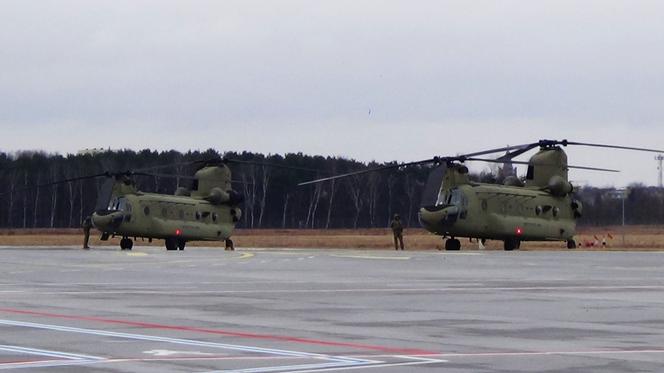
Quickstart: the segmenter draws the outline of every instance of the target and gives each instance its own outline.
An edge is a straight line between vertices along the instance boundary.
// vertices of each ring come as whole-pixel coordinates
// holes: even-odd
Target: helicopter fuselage
[[[422,207],[419,212],[419,218],[422,226],[430,232],[441,236],[504,240],[513,239],[521,241],[540,240],[563,241],[571,239],[575,235],[576,222],[575,213],[572,207],[572,200],[570,196],[557,197],[546,191],[533,188],[477,183],[467,183],[455,187],[442,194],[436,206]]]
[[[133,194],[127,194],[115,197],[110,202],[109,209],[101,213],[93,213],[92,218],[93,225],[103,233],[128,237],[139,237],[160,239],[175,238],[182,240],[198,240],[209,241],[224,240],[230,237],[241,213],[240,209],[226,204],[213,204],[205,200],[186,196],[175,196],[140,192]]]

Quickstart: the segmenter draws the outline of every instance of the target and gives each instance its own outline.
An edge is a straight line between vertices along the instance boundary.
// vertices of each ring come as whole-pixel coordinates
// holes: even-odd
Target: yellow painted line
[[[251,253],[244,253],[240,256],[233,259],[247,259],[255,256],[255,254]]]
[[[331,256],[335,257],[344,258],[368,259],[385,260],[407,260],[412,259],[409,257],[396,257],[392,256],[386,257],[377,256],[361,255],[340,255],[332,254]]]
[[[127,256],[134,256],[138,257],[147,256],[149,255],[147,253],[137,252],[133,252],[131,253],[126,253]]]

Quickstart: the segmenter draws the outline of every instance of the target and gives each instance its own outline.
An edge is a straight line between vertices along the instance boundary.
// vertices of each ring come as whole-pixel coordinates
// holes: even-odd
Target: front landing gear
[[[458,239],[450,238],[445,241],[445,250],[450,251],[457,251],[461,249],[461,245],[459,240]]]
[[[174,238],[166,238],[165,241],[165,245],[166,249],[170,251],[179,249],[178,248],[178,241]]]
[[[132,240],[127,237],[123,237],[120,241],[120,246],[121,250],[131,250],[133,246],[133,240]]]
[[[575,240],[571,239],[567,240],[567,248],[570,249],[576,249],[577,246]]]
[[[520,247],[520,240],[513,238],[511,239],[506,239],[504,242],[504,250],[506,251],[510,251],[521,248]]]

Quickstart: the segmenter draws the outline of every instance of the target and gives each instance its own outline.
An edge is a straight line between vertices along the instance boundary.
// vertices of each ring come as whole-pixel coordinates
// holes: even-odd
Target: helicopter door
[[[429,174],[428,179],[423,192],[422,197],[421,203],[421,207],[430,207],[438,205],[440,192],[444,176],[448,167],[444,164],[433,169]]]

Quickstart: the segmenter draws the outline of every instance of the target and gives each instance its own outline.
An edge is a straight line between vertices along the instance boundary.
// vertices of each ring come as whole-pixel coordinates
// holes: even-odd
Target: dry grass
[[[375,249],[388,249],[393,247],[391,233],[388,229],[328,230],[279,230],[275,229],[253,230],[238,229],[233,237],[237,247],[266,248],[348,248]],[[605,249],[601,247],[602,238],[606,237],[608,250],[628,249],[657,250],[664,248],[664,226],[628,226],[623,232],[622,227],[582,228],[576,238],[578,243],[595,242],[596,235],[600,245],[586,248],[592,250]],[[79,245],[83,242],[81,229],[13,229],[11,230],[0,230],[0,246],[54,246]],[[410,229],[405,231],[405,241],[407,249],[427,250],[442,249],[443,243],[440,237],[432,235],[421,229]],[[522,249],[528,250],[547,249],[565,249],[563,242],[527,243],[522,243]],[[103,242],[98,240],[98,234],[94,233],[91,238],[91,246],[107,245],[118,246],[118,238]],[[192,242],[189,246],[223,246],[223,242]],[[502,242],[489,241],[486,249],[502,249]],[[142,245],[163,246],[163,241],[157,240],[151,244],[139,240],[138,244]],[[462,245],[467,248],[477,248],[477,244],[462,241]]]

